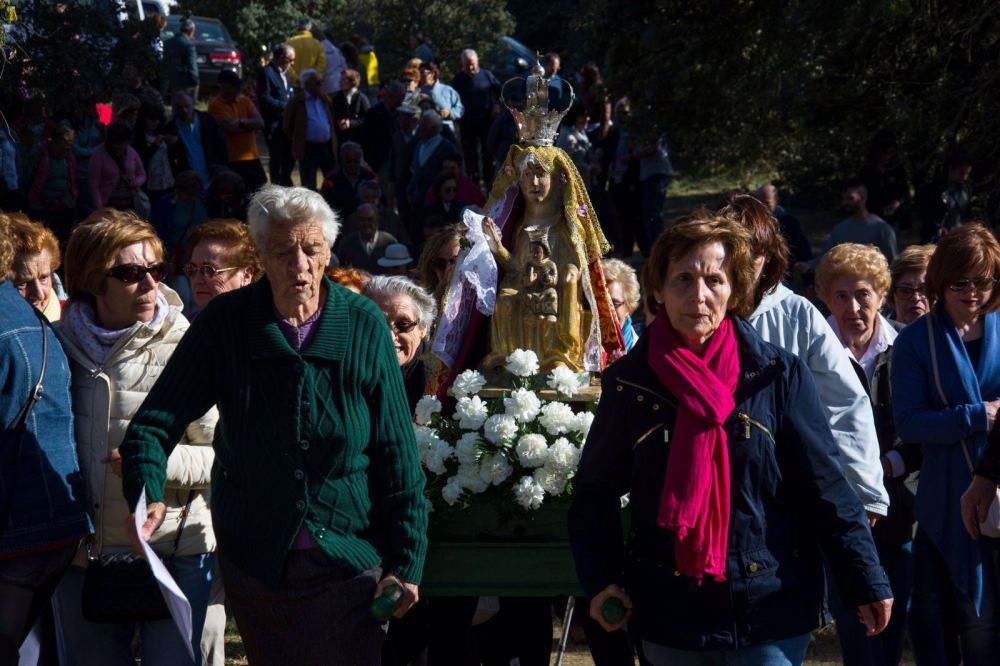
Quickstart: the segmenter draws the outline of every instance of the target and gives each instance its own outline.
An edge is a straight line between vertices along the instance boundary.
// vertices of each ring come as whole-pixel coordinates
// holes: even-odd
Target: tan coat
[[[60,320],[57,330],[64,349],[71,362],[71,389],[79,462],[86,486],[88,507],[95,524],[94,543],[99,552],[113,553],[132,549],[125,524],[129,513],[120,478],[101,460],[120,445],[130,421],[157,379],[189,325],[181,312],[181,301],[175,292],[161,284],[160,289],[171,308],[163,323],[155,330],[143,324],[137,324],[124,334],[102,363],[98,364],[86,353],[66,319]],[[167,508],[164,522],[152,538],[153,548],[161,555],[170,555],[189,493],[195,491],[189,514],[176,555],[188,555],[214,552],[216,545],[209,506],[211,471],[215,458],[212,441],[218,414],[214,407],[208,413],[188,426],[183,437],[168,459],[165,499]],[[82,548],[74,563],[81,567],[85,562],[85,554]]]
[[[293,158],[297,161],[301,161],[304,155],[306,142],[307,118],[307,112],[304,93],[298,90],[290,103],[286,106],[283,125],[284,132],[291,142]],[[330,124],[331,134],[330,144],[333,151],[335,157],[338,151],[334,118],[330,101],[327,95],[320,95]]]

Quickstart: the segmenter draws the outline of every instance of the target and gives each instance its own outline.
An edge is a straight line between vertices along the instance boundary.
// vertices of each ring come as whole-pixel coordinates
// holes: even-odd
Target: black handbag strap
[[[167,561],[172,560],[176,555],[182,535],[188,519],[193,501],[196,493],[196,489],[190,489],[183,511],[179,527],[173,543],[173,548],[171,554],[163,559]],[[89,560],[97,559],[101,553],[93,554],[93,544],[94,542],[93,535],[86,536],[86,549]]]
[[[9,519],[17,482],[17,472],[23,448],[23,440],[28,420],[35,407],[42,397],[44,392],[44,381],[47,367],[48,345],[48,331],[49,323],[43,314],[32,305],[31,310],[39,321],[42,335],[42,361],[39,377],[28,398],[18,413],[9,430],[15,443],[13,468],[14,474],[10,483],[8,500],[0,511],[0,536],[6,528]]]

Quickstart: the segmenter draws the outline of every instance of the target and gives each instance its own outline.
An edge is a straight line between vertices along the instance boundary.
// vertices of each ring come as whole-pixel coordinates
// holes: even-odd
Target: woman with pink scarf
[[[856,608],[869,636],[884,630],[890,616],[892,593],[873,544],[864,509],[845,477],[809,371],[799,359],[763,341],[744,319],[752,310],[756,267],[747,230],[706,210],[668,229],[654,244],[643,277],[647,307],[656,315],[630,353],[603,373],[603,393],[575,480],[569,523],[578,576],[590,602],[590,617],[607,631],[629,630],[649,664],[802,664],[811,632],[821,624],[825,583],[823,564],[825,558],[843,600]],[[620,497],[629,495],[630,533],[623,536]],[[609,611],[615,603],[626,610],[622,618]]]

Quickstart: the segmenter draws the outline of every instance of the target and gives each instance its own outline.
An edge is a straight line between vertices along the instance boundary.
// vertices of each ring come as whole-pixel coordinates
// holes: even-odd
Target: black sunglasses
[[[947,286],[953,292],[961,293],[967,290],[970,286],[974,286],[978,291],[983,292],[992,290],[997,284],[998,280],[991,277],[982,277],[978,278],[964,278],[956,280]]]
[[[167,264],[161,261],[147,266],[133,263],[118,265],[108,271],[107,276],[120,280],[123,284],[135,284],[141,281],[149,274],[155,282],[160,283],[165,276]]]

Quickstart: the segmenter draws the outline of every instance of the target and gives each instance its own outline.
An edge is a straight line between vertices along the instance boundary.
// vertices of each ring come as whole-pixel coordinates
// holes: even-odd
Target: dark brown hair
[[[655,296],[663,287],[671,262],[681,258],[701,246],[712,243],[721,243],[725,252],[724,268],[728,271],[732,285],[730,308],[737,316],[748,317],[754,309],[754,267],[751,236],[748,230],[731,218],[706,209],[699,209],[670,227],[659,236],[652,246],[649,258],[643,270],[642,280],[646,307],[651,312],[656,312],[658,308]]]
[[[759,304],[764,295],[780,283],[784,278],[788,268],[789,251],[787,242],[780,230],[779,224],[767,206],[751,195],[746,194],[732,193],[727,196],[716,210],[719,214],[729,218],[743,227],[750,233],[751,251],[754,257],[765,257],[765,263],[759,279],[753,291],[754,305]]]

